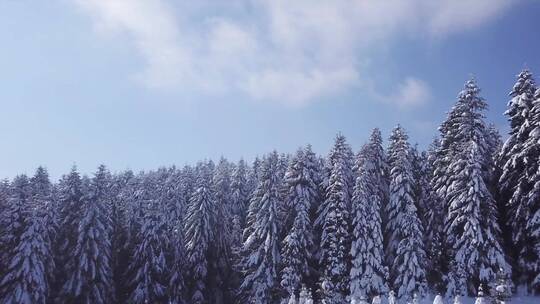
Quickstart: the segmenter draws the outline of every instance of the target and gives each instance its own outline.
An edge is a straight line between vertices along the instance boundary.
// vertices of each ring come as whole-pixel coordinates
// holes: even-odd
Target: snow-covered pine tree
[[[455,135],[461,140],[452,145],[453,152],[449,166],[446,170],[448,184],[446,188],[445,198],[447,215],[445,222],[446,242],[452,254],[452,272],[449,292],[453,294],[452,287],[462,288],[456,282],[463,280],[460,273],[464,272],[467,288],[472,294],[480,282],[488,283],[492,279],[499,268],[509,269],[500,245],[500,232],[497,222],[498,212],[487,184],[489,179],[486,168],[490,166],[489,162],[491,158],[485,137],[486,133],[486,128],[482,111],[487,107],[484,99],[479,96],[480,90],[473,79],[467,82],[464,89],[458,94],[458,101],[454,107],[455,112],[461,113],[459,118],[454,121],[458,131]]]
[[[182,204],[186,210],[189,203],[190,197],[193,192],[195,183],[196,182],[194,170],[191,166],[186,165],[182,168],[180,173],[178,189],[180,192],[180,197],[183,201]]]
[[[159,207],[155,197],[148,197],[146,201],[142,226],[137,237],[138,242],[135,247],[129,267],[129,272],[133,275],[129,279],[131,289],[128,299],[128,303],[167,303],[167,291],[170,266],[167,262],[167,250],[170,245],[169,235],[164,217],[166,216]]]
[[[526,228],[528,219],[527,197],[532,186],[531,166],[535,161],[524,151],[530,148],[539,144],[528,139],[535,124],[532,120],[532,111],[535,86],[533,76],[528,70],[524,70],[517,77],[517,81],[509,94],[511,98],[508,104],[508,108],[505,113],[510,123],[509,137],[504,144],[498,160],[498,166],[502,168],[502,173],[499,179],[500,204],[506,204],[506,221],[512,232],[510,254],[517,263],[514,268],[518,284],[530,284],[535,276],[531,271],[530,257],[534,256],[532,245],[527,239]]]
[[[247,237],[244,242],[242,252],[242,266],[244,278],[240,287],[242,299],[244,303],[264,304],[269,303],[274,303],[277,299],[278,274],[280,259],[279,247],[281,222],[279,209],[281,202],[279,201],[282,187],[280,183],[281,179],[278,175],[279,158],[276,151],[265,157],[260,168],[260,180],[250,202],[250,210],[256,211],[253,221],[248,221],[245,233]]]
[[[54,298],[60,286],[57,285],[57,283],[61,284],[63,282],[57,282],[55,274],[56,268],[54,257],[54,249],[57,243],[57,233],[59,225],[58,207],[56,202],[53,197],[53,186],[50,181],[48,173],[45,168],[40,166],[36,170],[34,176],[30,179],[31,187],[31,196],[33,205],[38,209],[38,213],[34,215],[42,216],[42,223],[37,224],[42,225],[44,229],[42,237],[44,241],[43,245],[47,247],[44,252],[50,253],[49,254],[44,261],[46,271],[51,291],[48,292],[49,296]]]
[[[68,278],[63,287],[60,302],[65,303],[99,304],[112,302],[114,298],[114,286],[112,280],[111,257],[111,226],[108,207],[110,198],[108,192],[110,184],[110,176],[105,166],[101,165],[93,177],[89,182],[87,192],[83,190],[83,207],[82,216],[77,229],[77,242],[71,256],[69,263],[72,272],[68,273]]]
[[[181,226],[176,226],[173,230],[171,236],[172,255],[171,260],[169,283],[168,287],[169,297],[169,304],[181,304],[188,303],[185,301],[186,297],[187,275],[186,277],[187,269],[187,261],[184,237],[184,232]]]
[[[212,189],[215,202],[215,218],[213,227],[214,233],[214,237],[213,246],[216,248],[210,252],[209,261],[213,264],[212,268],[215,272],[210,279],[210,293],[212,296],[211,302],[219,304],[224,302],[226,303],[231,302],[233,296],[230,291],[234,288],[230,285],[233,274],[231,245],[232,243],[231,233],[232,227],[232,208],[231,175],[231,165],[225,158],[221,158],[214,171],[212,182]]]
[[[531,118],[533,127],[529,138],[525,144],[524,153],[524,161],[527,163],[526,172],[528,183],[533,186],[519,208],[514,214],[524,216],[526,221],[524,229],[518,236],[524,240],[523,245],[519,254],[518,260],[522,275],[530,287],[540,290],[540,244],[540,214],[540,135],[540,87],[535,91]]]
[[[0,302],[5,303],[18,303],[27,304],[40,303],[44,304],[48,300],[50,283],[49,275],[53,270],[54,264],[50,243],[47,238],[48,234],[44,211],[38,200],[34,200],[32,193],[32,187],[26,176],[17,176],[14,181],[9,201],[10,205],[5,215],[9,224],[4,232],[5,239],[10,246],[6,251],[8,259],[7,270],[0,283]]]
[[[116,175],[112,177],[111,192],[112,199],[110,216],[112,229],[111,245],[112,251],[111,262],[111,266],[113,270],[113,281],[116,294],[116,298],[119,303],[123,303],[129,292],[129,284],[125,278],[129,263],[130,253],[126,245],[128,242],[128,236],[127,213],[131,195],[127,195],[132,190],[130,186],[134,179],[134,175],[131,169]]]
[[[431,183],[437,197],[441,209],[444,210],[444,214],[448,213],[448,208],[449,204],[447,200],[448,194],[451,190],[452,178],[450,170],[450,165],[455,159],[460,152],[463,146],[470,140],[471,134],[483,140],[477,142],[481,145],[483,156],[487,156],[489,150],[486,146],[487,142],[485,139],[486,131],[484,124],[482,111],[486,109],[487,105],[482,97],[477,96],[480,91],[473,78],[465,84],[465,87],[459,94],[456,102],[448,114],[446,119],[439,128],[440,134],[440,139],[432,155],[433,161],[433,175]],[[483,177],[487,180],[489,176],[489,164],[485,161],[482,165]],[[463,131],[467,130],[476,129],[473,132]],[[448,245],[444,244],[447,250]],[[448,266],[444,264],[444,269]]]
[[[412,162],[411,150],[405,130],[399,125],[392,131],[388,153],[388,158],[390,166],[390,200],[387,206],[388,222],[386,229],[388,237],[387,250],[387,257],[392,258],[390,274],[393,287],[398,290],[397,297],[411,299],[415,292],[423,294],[425,286],[425,253],[423,241],[423,231],[414,199],[414,179],[412,171]]]
[[[329,173],[328,182],[325,191],[325,201],[320,205],[317,223],[321,228],[320,247],[320,269],[321,275],[319,292],[322,303],[342,303],[348,292],[349,279],[348,268],[348,258],[350,250],[349,230],[350,210],[350,201],[353,183],[352,164],[352,152],[343,135],[339,134],[336,138],[334,146],[328,157],[326,166]]]
[[[249,192],[248,194],[247,167],[245,162],[242,158],[234,168],[232,173],[231,182],[231,204],[232,214],[239,217],[239,218],[243,224],[244,220],[248,202]]]
[[[318,190],[317,179],[314,160],[310,154],[310,147],[304,149],[299,149],[296,154],[291,160],[289,167],[285,175],[285,186],[287,189],[286,205],[291,207],[289,211],[293,219],[292,226],[289,230],[282,243],[282,258],[281,285],[290,297],[297,295],[302,284],[307,284],[310,273],[309,268],[309,263],[312,257],[313,236],[312,233],[312,224],[310,216],[310,210],[318,198]]]
[[[370,298],[387,292],[388,288],[385,281],[387,276],[385,268],[383,264],[384,254],[383,245],[382,222],[380,213],[382,198],[381,186],[379,184],[378,175],[382,171],[376,166],[378,156],[372,145],[368,146],[358,155],[355,167],[357,171],[357,175],[352,198],[352,239],[351,252],[352,266],[350,272],[350,289],[351,299],[359,299],[366,296]]]
[[[249,170],[248,179],[249,196],[248,197],[249,200],[247,208],[243,233],[243,240],[245,241],[249,235],[253,232],[251,228],[255,227],[254,223],[257,213],[259,209],[259,205],[257,205],[261,200],[253,200],[253,198],[256,194],[255,192],[260,182],[261,173],[262,169],[262,163],[260,159],[256,157],[252,165],[251,170]]]
[[[72,264],[73,259],[72,255],[76,247],[78,236],[78,226],[82,218],[83,205],[82,200],[82,181],[75,165],[71,170],[69,174],[63,176],[60,180],[58,186],[59,223],[58,235],[57,238],[58,242],[55,251],[55,257],[57,269],[56,276],[56,280],[59,286],[57,292],[60,292],[62,285],[66,282],[68,274],[73,273],[77,265]]]
[[[426,279],[428,284],[431,289],[439,293],[444,293],[446,289],[444,278],[447,264],[446,259],[446,254],[444,248],[444,238],[443,225],[445,216],[440,197],[436,195],[431,183],[434,177],[433,174],[434,170],[433,166],[435,159],[438,146],[439,140],[435,139],[429,147],[425,154],[422,166],[420,172],[420,182],[421,186],[424,190],[425,196],[422,203],[424,212],[423,222],[424,232],[424,241],[426,253]]]
[[[24,222],[23,211],[27,202],[30,198],[31,194],[31,190],[29,180],[26,175],[20,175],[15,177],[9,186],[9,190],[6,207],[3,211],[0,221],[2,222],[2,231],[0,231],[0,237],[2,248],[6,248],[0,252],[1,263],[6,269],[9,265],[14,253],[13,250],[18,244],[24,228]]]
[[[210,286],[209,281],[215,275],[214,262],[210,260],[211,252],[217,250],[217,244],[215,244],[215,229],[218,211],[212,187],[213,163],[207,162],[205,163],[199,163],[196,168],[196,180],[193,193],[190,198],[185,221],[185,231],[187,255],[187,260],[190,267],[190,272],[192,279],[189,286],[191,303],[211,303],[212,295],[209,290]]]
[[[163,281],[163,285],[167,286],[167,303],[174,304],[181,304],[185,303],[186,295],[186,274],[187,270],[186,251],[184,239],[184,220],[187,203],[184,197],[186,184],[184,184],[184,171],[172,167],[166,169],[158,170],[158,173],[155,198],[159,199],[155,204],[154,210],[150,210],[150,214],[153,213],[161,219],[157,223],[164,220],[167,246],[162,249],[165,251],[165,260],[167,267],[166,273],[168,277],[168,281]]]
[[[191,303],[197,304],[204,303],[210,303],[210,298],[208,282],[209,276],[213,275],[209,269],[211,261],[208,260],[209,252],[213,250],[214,234],[214,228],[216,217],[216,204],[212,189],[212,169],[209,163],[198,163],[196,170],[196,181],[194,191],[190,198],[190,200],[185,221],[185,232],[188,263],[191,267],[190,272],[191,279],[190,294],[189,298]]]
[[[495,204],[484,182],[482,174],[482,153],[475,141],[471,141],[468,145],[463,147],[463,156],[458,158],[451,166],[453,183],[452,190],[449,194],[448,200],[450,204],[445,228],[448,242],[453,245],[454,258],[457,268],[461,267],[465,271],[468,289],[471,294],[480,283],[488,284],[493,281],[499,268],[510,270],[499,242],[499,229],[497,224]]]
[[[389,170],[386,155],[383,146],[383,141],[381,133],[379,129],[375,128],[370,135],[370,139],[368,145],[370,150],[371,156],[372,161],[373,171],[375,182],[378,186],[379,190],[379,195],[381,199],[381,208],[384,208],[388,202],[389,198],[389,182],[388,178]],[[383,225],[385,220],[383,216]]]

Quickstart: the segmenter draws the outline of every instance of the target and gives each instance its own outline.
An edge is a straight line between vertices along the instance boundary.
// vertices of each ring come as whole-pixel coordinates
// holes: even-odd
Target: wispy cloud
[[[137,77],[145,85],[155,88],[175,88],[208,93],[239,92],[254,99],[294,105],[303,105],[329,95],[336,94],[361,84],[365,76],[360,64],[368,59],[365,50],[398,35],[423,35],[434,38],[443,38],[447,35],[472,29],[489,21],[500,14],[510,5],[510,1],[498,0],[455,1],[401,0],[380,1],[376,0],[293,1],[277,0],[234,0],[223,2],[204,0],[199,1],[129,0],[77,0],[78,5],[93,18],[98,31],[125,36],[129,39],[145,63]],[[426,101],[430,95],[427,83],[409,77],[397,88],[396,103],[406,106],[414,106]]]
[[[398,89],[396,93],[391,95],[382,97],[383,100],[389,103],[396,104],[399,106],[408,108],[424,104],[428,102],[431,98],[432,94],[430,89],[427,84],[423,81],[419,79],[408,77],[405,81],[398,85]]]

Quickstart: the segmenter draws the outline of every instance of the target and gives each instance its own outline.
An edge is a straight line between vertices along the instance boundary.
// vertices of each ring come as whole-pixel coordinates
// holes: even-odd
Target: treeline
[[[447,295],[475,295],[481,285],[486,293],[494,292],[495,285],[508,278],[508,286],[533,292],[539,291],[540,280],[540,94],[529,71],[523,71],[512,90],[506,113],[510,123],[510,134],[504,145],[496,128],[486,123],[484,113],[487,106],[474,79],[468,81],[439,129],[439,136],[425,152],[410,144],[406,131],[399,125],[393,130],[386,146],[379,130],[374,129],[369,140],[355,155],[342,134],[336,136],[334,145],[327,157],[321,158],[307,145],[291,155],[270,153],[248,165],[244,160],[234,163],[221,159],[216,163],[209,160],[181,168],[172,167],[134,174],[130,171],[112,174],[102,165],[91,177],[83,176],[74,168],[56,183],[50,181],[46,170],[40,166],[32,177],[21,175],[0,184],[0,303],[360,303],[384,295],[407,301],[432,293]]]

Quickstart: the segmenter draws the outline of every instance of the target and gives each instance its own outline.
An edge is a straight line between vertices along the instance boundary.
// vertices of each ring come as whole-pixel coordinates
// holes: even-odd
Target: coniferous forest
[[[369,140],[357,151],[353,150],[343,135],[338,133],[328,155],[317,155],[308,144],[290,155],[272,151],[252,161],[206,160],[182,167],[164,167],[152,171],[111,173],[103,164],[90,176],[82,175],[75,166],[58,181],[51,181],[45,168],[40,166],[32,176],[20,175],[0,183],[0,303],[93,303],[255,303],[407,303],[438,294],[436,301],[462,296],[486,296],[502,302],[516,293],[535,294],[540,291],[540,92],[530,72],[526,70],[519,74],[509,96],[506,114],[510,133],[502,134],[484,118],[488,105],[474,79],[468,80],[438,130],[436,140],[423,152],[399,124],[388,135],[373,129]]]

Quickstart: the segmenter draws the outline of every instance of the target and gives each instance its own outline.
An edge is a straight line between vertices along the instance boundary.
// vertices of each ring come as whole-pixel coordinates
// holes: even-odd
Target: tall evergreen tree
[[[39,303],[46,303],[49,296],[50,278],[49,274],[54,268],[50,243],[48,236],[45,209],[38,197],[32,193],[32,185],[25,176],[19,176],[14,180],[12,194],[10,198],[10,207],[7,214],[9,224],[5,232],[7,243],[11,244],[8,256],[7,270],[0,283],[1,303],[20,303],[24,304]]]
[[[411,150],[406,132],[401,126],[397,126],[392,132],[388,152],[388,158],[390,166],[390,200],[387,206],[388,222],[386,229],[388,238],[387,249],[387,257],[390,261],[391,269],[390,276],[394,287],[397,291],[398,298],[412,298],[414,293],[423,293],[425,286],[425,251],[423,241],[423,231],[414,199],[414,179],[412,171],[412,162]]]
[[[231,204],[232,214],[239,217],[242,222],[245,218],[245,214],[248,202],[248,198],[249,194],[248,191],[247,170],[247,166],[244,160],[242,158],[234,168],[232,173],[231,184]]]
[[[496,217],[495,204],[487,188],[482,175],[482,165],[481,161],[482,155],[477,144],[473,140],[463,151],[463,158],[456,160],[452,165],[453,178],[452,191],[448,199],[450,204],[446,224],[447,239],[454,252],[454,275],[458,274],[461,280],[460,271],[464,271],[466,286],[455,286],[459,290],[466,288],[472,294],[480,283],[487,284],[493,282],[499,269],[510,270],[499,242],[499,232]],[[458,279],[453,278],[450,287],[457,285]]]
[[[211,188],[212,174],[212,170],[209,163],[199,163],[196,169],[197,177],[194,192],[191,196],[186,218],[185,223],[185,231],[188,261],[191,268],[192,286],[190,286],[191,293],[190,298],[192,303],[196,304],[201,303],[210,303],[210,296],[208,290],[208,282],[209,276],[213,275],[209,270],[209,265],[212,261],[208,260],[209,254],[212,249],[212,244],[214,240],[214,231],[216,216],[216,210],[215,199]]]
[[[357,157],[356,166],[357,174],[352,199],[352,243],[351,250],[352,266],[350,272],[350,288],[351,300],[359,300],[367,296],[371,297],[383,294],[388,290],[386,283],[387,274],[383,261],[384,256],[383,245],[382,222],[380,212],[383,192],[379,183],[380,173],[378,146],[373,144],[366,147]]]
[[[343,301],[343,296],[348,294],[349,277],[348,273],[349,237],[350,203],[350,199],[352,190],[353,178],[351,162],[352,162],[352,152],[343,135],[337,135],[334,146],[328,157],[327,164],[329,171],[329,176],[327,185],[325,191],[325,199],[323,203],[320,207],[317,222],[321,228],[320,249],[320,270],[321,274],[320,283],[320,292],[321,301],[326,304],[331,303],[339,303]]]
[[[134,274],[130,279],[131,291],[128,299],[129,303],[167,303],[167,298],[168,276],[170,268],[167,259],[167,250],[170,245],[169,236],[166,223],[164,219],[165,215],[159,207],[154,197],[149,197],[146,205],[141,229],[137,238],[139,241],[135,248],[129,268],[130,272]]]
[[[82,181],[76,167],[72,167],[70,173],[62,177],[58,185],[59,225],[55,258],[57,267],[56,278],[59,286],[56,292],[60,292],[62,285],[66,282],[68,275],[74,272],[77,265],[69,262],[74,261],[71,256],[75,249],[78,237],[78,226],[82,218],[83,205],[82,200],[83,195],[82,190]]]
[[[502,268],[509,271],[500,244],[500,232],[497,222],[498,212],[487,185],[490,179],[489,173],[490,161],[492,156],[485,137],[487,133],[483,113],[487,106],[483,98],[479,96],[480,90],[473,79],[468,81],[458,96],[458,101],[454,107],[454,111],[461,114],[454,122],[457,131],[454,135],[461,140],[453,144],[450,163],[446,170],[447,180],[446,192],[444,198],[447,215],[445,222],[446,242],[450,250],[452,263],[449,288],[448,292],[455,294],[460,293],[466,288],[472,294],[480,281],[485,283],[490,282],[498,269]],[[461,286],[465,282],[468,286]]]
[[[102,164],[89,183],[88,192],[83,195],[83,210],[81,220],[78,225],[77,233],[78,233],[76,246],[69,262],[73,269],[63,287],[61,299],[63,303],[111,303],[114,298],[114,291],[112,279],[111,256],[111,225],[109,215],[108,202],[109,196],[108,191],[110,184],[110,175]]]
[[[212,302],[217,303],[228,302],[232,301],[232,296],[230,292],[233,288],[230,285],[233,274],[231,249],[232,245],[231,233],[232,227],[232,203],[231,180],[231,171],[230,164],[226,159],[221,158],[214,171],[212,183],[212,188],[215,201],[215,214],[216,218],[214,222],[214,242],[215,250],[212,250],[209,258],[210,262],[214,264],[212,268],[216,270],[211,279],[211,293],[213,297]]]
[[[38,213],[34,214],[34,215],[42,217],[42,223],[35,223],[43,226],[42,237],[44,241],[42,245],[46,247],[44,251],[48,253],[44,260],[45,268],[47,274],[49,286],[52,291],[48,291],[48,296],[54,298],[58,289],[55,273],[56,273],[56,266],[54,258],[54,251],[57,241],[57,234],[59,222],[58,210],[57,203],[54,199],[53,194],[53,186],[50,181],[48,173],[45,168],[40,166],[36,170],[34,176],[30,179],[31,187],[31,196],[33,204],[38,208]]]
[[[534,256],[532,247],[526,236],[526,230],[528,211],[526,205],[527,195],[531,188],[532,177],[528,169],[534,160],[530,159],[525,151],[529,136],[534,124],[531,120],[535,85],[533,76],[528,70],[524,70],[517,77],[517,81],[509,94],[511,98],[508,104],[508,108],[505,113],[510,123],[510,129],[509,136],[503,146],[498,162],[502,170],[499,182],[500,195],[499,200],[506,205],[506,220],[512,232],[511,239],[512,244],[510,254],[516,262],[514,269],[519,284],[530,284],[534,276],[531,270],[529,259]]]
[[[445,214],[441,204],[441,199],[436,195],[432,184],[434,168],[433,168],[439,141],[435,139],[424,156],[423,164],[420,169],[418,182],[423,194],[423,202],[421,203],[423,210],[424,241],[426,253],[426,277],[429,287],[433,290],[439,293],[444,293],[446,289],[445,281],[446,265],[447,267],[444,243],[444,234],[443,227]]]
[[[285,183],[287,190],[287,200],[286,205],[292,208],[290,211],[293,216],[293,223],[283,241],[282,246],[282,262],[283,268],[281,272],[281,285],[287,292],[290,298],[296,296],[300,290],[301,285],[307,283],[310,275],[309,264],[312,257],[313,238],[310,211],[312,206],[318,198],[318,187],[314,160],[311,156],[310,146],[306,148],[298,150],[296,154],[292,159],[285,175]]]
[[[2,222],[2,231],[0,231],[0,237],[2,248],[5,248],[0,253],[0,260],[2,265],[7,269],[14,254],[13,250],[18,244],[24,228],[24,212],[25,206],[30,198],[31,194],[31,189],[28,177],[25,175],[19,175],[13,179],[12,183],[9,186],[9,192],[7,198],[6,207],[3,211],[0,221]]]
[[[246,228],[247,236],[244,242],[242,252],[242,266],[244,278],[240,288],[244,302],[257,304],[272,303],[277,299],[276,291],[278,280],[278,269],[280,261],[280,253],[279,249],[281,220],[279,215],[281,188],[279,173],[279,158],[277,152],[273,152],[263,160],[260,170],[260,180],[250,202],[250,210],[257,210],[253,221],[249,221]]]
[[[528,182],[532,185],[532,189],[527,193],[527,197],[521,202],[518,211],[512,214],[522,214],[525,216],[526,224],[522,233],[517,235],[524,239],[523,246],[519,254],[519,266],[521,270],[522,276],[530,286],[534,288],[538,291],[540,290],[540,164],[540,87],[535,91],[533,107],[531,112],[533,127],[529,138],[525,144],[524,153],[527,166],[526,176],[529,178]]]

